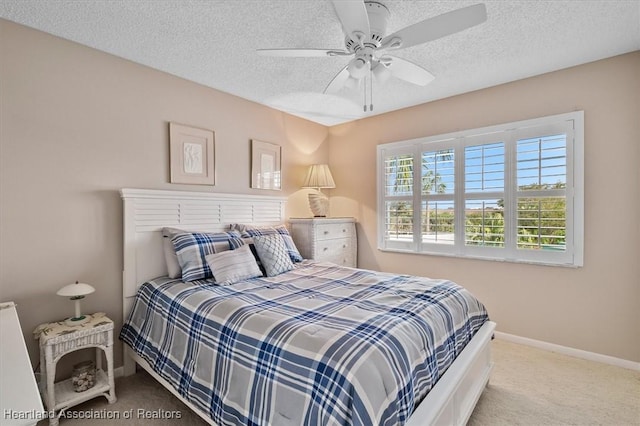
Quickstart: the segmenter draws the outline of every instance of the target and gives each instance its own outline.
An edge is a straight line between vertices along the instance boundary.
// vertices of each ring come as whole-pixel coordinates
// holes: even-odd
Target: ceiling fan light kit
[[[395,56],[389,55],[387,51],[393,51],[421,44],[447,36],[485,22],[487,17],[485,4],[478,4],[462,8],[421,21],[385,36],[390,15],[390,11],[382,2],[373,0],[359,1],[332,0],[333,5],[345,36],[345,50],[337,49],[300,49],[296,48],[258,49],[258,54],[268,56],[293,57],[354,56],[351,60],[343,67],[326,87],[323,93],[335,94],[344,89],[360,89],[364,80],[364,96],[363,109],[367,112],[367,87],[369,91],[369,110],[373,111],[373,78],[382,86],[392,76],[416,85],[425,86],[435,78],[432,74],[420,65]]]

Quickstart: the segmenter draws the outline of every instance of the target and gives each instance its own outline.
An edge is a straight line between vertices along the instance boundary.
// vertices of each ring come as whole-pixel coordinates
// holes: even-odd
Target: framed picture
[[[201,129],[171,122],[169,123],[170,149],[170,182],[184,184],[215,185],[215,172],[214,165],[215,161],[214,148],[214,132],[211,130]]]
[[[251,166],[252,173],[251,178],[251,188],[274,190],[281,190],[282,186],[281,169],[281,146],[271,143],[253,140],[251,142],[252,161]]]

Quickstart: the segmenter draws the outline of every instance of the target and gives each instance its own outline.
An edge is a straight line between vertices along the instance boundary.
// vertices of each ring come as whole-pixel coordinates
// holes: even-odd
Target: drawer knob
[[[346,248],[347,247],[346,244],[343,244],[343,248]]]
[[[326,251],[329,249],[326,247],[322,249],[324,250],[322,251]]]
[[[343,233],[347,232],[346,229],[343,229],[342,231]]]
[[[324,231],[324,233],[325,235],[329,233],[329,231]]]

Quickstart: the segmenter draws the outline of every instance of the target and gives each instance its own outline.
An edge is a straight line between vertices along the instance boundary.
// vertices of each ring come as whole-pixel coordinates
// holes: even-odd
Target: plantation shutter
[[[516,249],[523,256],[541,260],[561,258],[568,262],[572,260],[572,255],[568,248],[568,243],[572,245],[572,224],[569,219],[573,214],[573,204],[567,190],[567,184],[573,185],[571,169],[568,156],[573,136],[573,121],[549,125],[539,126],[518,130],[515,134],[515,173],[516,177],[515,206]]]
[[[583,112],[576,112],[378,146],[378,248],[389,250],[569,266],[581,266],[583,261],[584,193],[583,147],[584,127]]]
[[[433,244],[448,246],[453,246],[455,242],[455,151],[451,147],[451,140],[440,144],[434,143],[422,145],[420,160],[421,164],[420,189],[421,194],[420,217],[420,234],[421,250],[428,249],[428,245]]]
[[[415,248],[414,238],[415,218],[416,212],[414,208],[414,201],[415,157],[413,149],[401,149],[399,150],[385,150],[382,154],[382,182],[384,189],[382,204],[384,218],[381,231],[382,239],[381,243],[383,247],[390,248],[411,250]]]

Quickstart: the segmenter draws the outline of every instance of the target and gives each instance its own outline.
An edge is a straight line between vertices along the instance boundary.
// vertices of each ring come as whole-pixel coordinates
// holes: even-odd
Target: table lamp
[[[83,324],[90,320],[90,316],[81,315],[80,300],[82,299],[87,295],[95,292],[95,288],[88,284],[76,282],[76,283],[67,285],[60,289],[56,294],[60,296],[68,297],[75,302],[75,316],[72,317],[65,320],[65,324],[71,326],[75,326]]]
[[[329,200],[321,191],[322,188],[335,188],[336,186],[329,168],[327,164],[313,164],[309,169],[302,188],[313,188],[319,191],[316,193],[310,193],[308,196],[310,208],[315,217],[326,217],[329,205]]]

